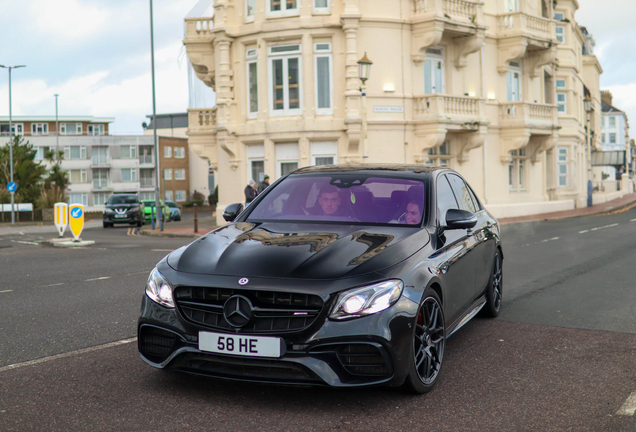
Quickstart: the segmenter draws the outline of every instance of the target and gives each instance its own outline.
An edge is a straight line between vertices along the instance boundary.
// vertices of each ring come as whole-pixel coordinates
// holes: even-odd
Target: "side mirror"
[[[223,213],[223,217],[227,222],[231,222],[240,214],[243,209],[243,204],[241,203],[233,203],[235,204],[231,204],[226,207]]]
[[[468,211],[464,210],[456,209],[449,209],[446,214],[446,229],[450,230],[457,229],[468,229],[472,228],[476,225],[477,221],[477,217],[472,213]]]

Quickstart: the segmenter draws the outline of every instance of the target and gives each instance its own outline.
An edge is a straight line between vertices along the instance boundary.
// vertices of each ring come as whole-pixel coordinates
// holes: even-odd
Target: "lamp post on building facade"
[[[363,155],[363,162],[365,162],[368,157],[367,130],[366,98],[366,90],[365,83],[369,78],[372,61],[367,56],[365,51],[364,57],[357,62],[359,67],[359,78],[361,82],[360,90],[362,99],[362,133]]]
[[[593,205],[593,196],[592,173],[591,146],[591,141],[590,118],[594,108],[591,98],[590,98],[589,94],[585,96],[584,103],[584,107],[586,114],[586,133],[587,155],[587,179],[588,177],[587,186],[587,206],[590,207]]]
[[[9,135],[10,139],[9,143],[10,163],[10,182],[13,183],[13,174],[14,170],[13,163],[13,139],[12,116],[12,110],[11,87],[11,70],[23,67],[27,67],[24,65],[10,66],[0,65],[0,67],[8,69],[8,76],[9,98]],[[14,197],[14,191],[10,191],[11,205],[11,223],[15,224]]]

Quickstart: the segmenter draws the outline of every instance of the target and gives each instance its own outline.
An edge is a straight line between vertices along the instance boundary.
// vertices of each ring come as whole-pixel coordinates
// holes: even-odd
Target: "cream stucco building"
[[[575,21],[578,0],[543,0],[216,0],[213,17],[186,18],[185,47],[197,77],[216,92],[216,107],[189,110],[188,134],[191,150],[210,161],[219,185],[219,207],[244,200],[243,189],[251,177],[258,181],[265,172],[274,179],[300,166],[330,163],[411,163],[448,165],[466,177],[488,208],[500,217],[567,209],[587,205],[587,118],[584,99],[588,93],[596,110],[589,112],[590,146],[600,148],[600,64],[592,52],[593,40]],[[374,62],[366,85],[366,97],[362,97],[357,61],[365,54]]]

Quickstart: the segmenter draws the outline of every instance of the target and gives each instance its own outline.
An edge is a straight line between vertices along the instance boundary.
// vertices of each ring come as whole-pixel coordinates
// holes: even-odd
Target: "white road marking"
[[[636,217],[635,219],[631,219],[630,222],[635,222],[636,221]]]
[[[552,238],[543,240],[539,243],[542,243],[550,241],[558,240],[560,238],[558,237],[554,237]]]
[[[4,291],[0,291],[0,293],[6,293],[14,291],[12,290],[2,290]]]
[[[581,234],[589,232],[589,230],[583,230],[578,232],[580,233],[578,234]]]
[[[151,251],[158,252],[171,252],[174,250],[170,249],[151,249]]]
[[[633,392],[627,399],[622,406],[617,412],[616,414],[618,415],[622,415],[633,416],[636,411],[636,392]]]
[[[612,224],[604,226],[593,228],[592,227],[591,231],[595,231],[598,230],[612,227],[617,226],[618,226],[618,223],[613,223],[615,224]]]
[[[103,280],[110,279],[110,277],[97,277],[99,278],[88,279],[84,281],[92,281]]]
[[[144,271],[132,273],[126,274],[128,276],[132,275],[145,274],[150,274],[151,270],[147,270],[149,271]]]
[[[55,283],[57,284],[52,284],[41,286],[39,287],[49,287],[62,285],[65,283]]]
[[[36,242],[21,241],[11,240],[12,242],[21,244],[38,245],[40,244]]]
[[[105,344],[91,347],[69,352],[51,356],[29,361],[10,365],[2,367],[0,367],[0,373],[6,371],[28,366],[39,364],[50,361],[73,356],[109,348],[137,341],[137,337],[134,338],[126,339]]]

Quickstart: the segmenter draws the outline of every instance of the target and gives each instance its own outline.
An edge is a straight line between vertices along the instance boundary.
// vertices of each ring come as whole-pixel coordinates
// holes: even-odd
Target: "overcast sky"
[[[116,118],[110,133],[123,134],[143,134],[141,125],[152,112],[149,5],[149,0],[1,0],[0,29],[0,64],[9,65],[24,64],[28,67],[12,71],[13,115],[55,115],[55,93],[59,93],[59,115],[88,115]],[[601,87],[613,91],[615,106],[627,112],[636,126],[636,0],[579,0],[580,8],[576,16],[579,24],[586,26],[596,40],[595,52],[604,70],[601,76]],[[182,43],[184,23],[183,19],[196,4],[198,0],[154,0],[154,23],[157,113],[185,112],[188,105],[187,63]],[[8,87],[6,69],[0,69],[0,115],[8,116]]]

